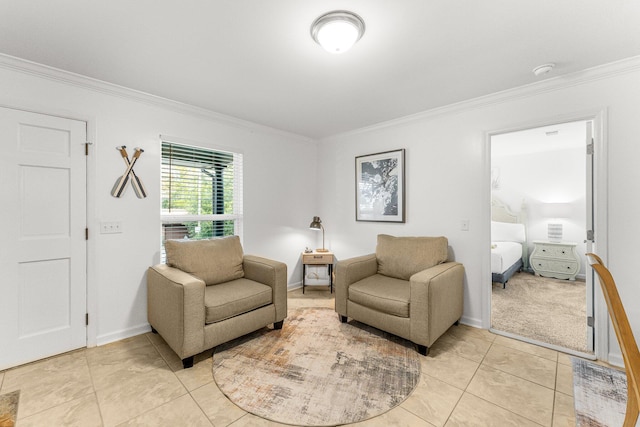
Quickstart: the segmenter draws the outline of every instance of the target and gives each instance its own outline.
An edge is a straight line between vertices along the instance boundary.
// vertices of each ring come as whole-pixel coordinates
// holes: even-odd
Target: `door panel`
[[[69,258],[53,260],[45,260],[34,262],[23,262],[19,264],[21,282],[19,286],[19,331],[18,338],[23,339],[31,336],[40,335],[50,332],[61,330],[69,326],[70,322],[69,314],[71,310],[69,298],[71,288],[70,277],[70,267]],[[44,276],[48,280],[41,280]]]
[[[593,122],[589,120],[586,124],[586,150],[587,154],[586,159],[586,238],[585,236],[586,252],[588,253],[593,251],[593,241],[589,235],[589,231],[594,231],[594,210],[593,197],[594,187],[593,183],[594,155]],[[592,268],[586,267],[585,271],[586,293],[586,314],[592,321],[587,324],[587,347],[589,351],[594,352],[594,321],[593,323],[594,313],[594,274]]]
[[[21,204],[21,236],[24,242],[26,238],[42,238],[46,236],[64,238],[69,236],[69,220],[70,214],[69,209],[70,169],[27,166],[19,166],[20,180],[20,188],[19,188]],[[47,197],[51,194],[56,194],[56,197]],[[43,218],[42,212],[48,213]]]
[[[0,267],[5,274],[0,286],[0,338],[3,350],[0,354],[0,369],[24,363],[86,346],[86,243],[85,239],[86,217],[86,158],[84,150],[86,139],[86,123],[67,119],[5,108],[0,108],[0,139],[3,150],[0,159],[0,200],[9,208],[0,210],[0,219],[3,225],[3,237],[0,241]]]

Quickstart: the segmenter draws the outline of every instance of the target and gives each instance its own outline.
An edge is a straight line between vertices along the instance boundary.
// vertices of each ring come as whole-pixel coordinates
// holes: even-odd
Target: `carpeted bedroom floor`
[[[586,343],[587,339],[585,282],[580,280],[572,281],[540,277],[527,273],[520,272],[515,274],[509,281],[504,290],[500,284],[494,282],[492,292],[492,327],[496,330],[506,332],[538,341],[583,352],[588,352]]]

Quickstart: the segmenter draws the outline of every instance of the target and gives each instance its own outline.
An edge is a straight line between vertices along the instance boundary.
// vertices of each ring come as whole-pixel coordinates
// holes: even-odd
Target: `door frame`
[[[607,265],[608,261],[607,210],[608,203],[607,120],[607,109],[603,108],[555,116],[544,119],[518,123],[508,127],[486,131],[484,135],[484,174],[483,197],[485,204],[482,210],[485,248],[490,248],[491,234],[490,226],[491,216],[491,137],[495,135],[519,131],[569,122],[580,121],[593,121],[594,152],[593,185],[594,224],[595,238],[593,245],[594,249]],[[597,359],[608,361],[609,347],[609,336],[608,313],[605,301],[601,291],[594,291],[593,312],[594,318],[594,354]],[[482,302],[482,327],[487,329],[491,328],[491,293],[492,287],[490,265],[491,250],[485,249],[482,256],[482,281],[483,285]],[[591,269],[587,268],[585,274],[592,274]],[[594,281],[594,289],[599,288]]]
[[[89,237],[86,249],[86,310],[89,315],[89,321],[87,328],[86,347],[95,347],[97,343],[98,295],[96,271],[96,259],[97,236],[99,228],[96,212],[97,206],[96,194],[97,172],[97,120],[95,116],[59,108],[53,108],[16,101],[0,102],[0,107],[79,121],[86,123],[86,139],[90,144],[86,162],[86,226],[89,230]]]

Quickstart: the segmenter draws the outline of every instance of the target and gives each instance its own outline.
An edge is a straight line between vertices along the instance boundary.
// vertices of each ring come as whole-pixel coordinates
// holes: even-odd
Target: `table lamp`
[[[559,221],[563,218],[569,218],[571,214],[571,205],[568,203],[546,203],[543,208],[543,213],[548,217],[550,221],[548,224],[548,240],[551,242],[561,242],[563,237],[563,224]]]
[[[320,217],[316,216],[314,216],[309,228],[315,230],[322,230],[323,237],[323,241],[322,248],[320,249],[316,249],[317,252],[329,252],[324,246],[325,242],[324,235],[324,228],[321,221]]]

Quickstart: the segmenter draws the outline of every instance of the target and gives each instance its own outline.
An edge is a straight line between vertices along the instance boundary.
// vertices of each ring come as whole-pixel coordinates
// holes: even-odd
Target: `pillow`
[[[381,234],[378,238],[377,242],[376,255],[378,263],[378,273],[387,276],[404,280],[408,280],[413,274],[442,263],[446,261],[448,256],[448,241],[446,237],[397,237]]]
[[[166,240],[165,245],[167,265],[179,269],[195,276],[204,281],[206,285],[213,285],[244,277],[243,264],[243,250],[238,236],[228,236],[228,237],[199,240]]]
[[[511,223],[499,222],[491,221],[491,241],[504,241],[524,243],[526,241],[524,224],[516,223]]]

